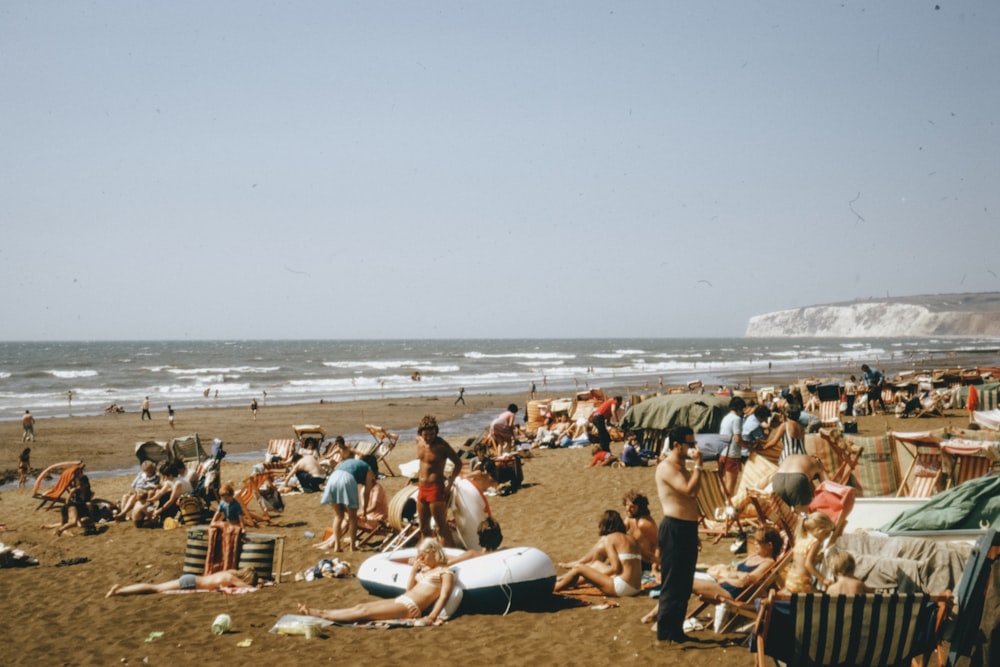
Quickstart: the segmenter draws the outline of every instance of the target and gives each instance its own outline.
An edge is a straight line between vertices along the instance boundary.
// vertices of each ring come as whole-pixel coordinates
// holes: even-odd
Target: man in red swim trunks
[[[458,454],[446,441],[439,437],[436,419],[428,414],[421,421],[417,430],[417,450],[420,463],[418,481],[417,514],[422,537],[434,537],[431,522],[432,517],[436,525],[438,536],[442,544],[447,547],[455,546],[451,532],[447,522],[447,508],[450,489],[462,470],[462,461]],[[445,476],[446,463],[450,459],[454,465],[450,478]]]

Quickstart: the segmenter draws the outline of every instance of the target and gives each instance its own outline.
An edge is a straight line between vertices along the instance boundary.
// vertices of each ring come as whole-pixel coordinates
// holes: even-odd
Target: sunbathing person
[[[114,584],[105,597],[117,595],[133,595],[159,593],[182,590],[205,590],[210,591],[225,588],[252,588],[257,586],[257,572],[252,568],[245,568],[238,570],[226,570],[207,575],[186,574],[177,579],[157,584],[140,583],[124,586]]]
[[[294,463],[283,480],[285,490],[297,488],[306,493],[321,492],[325,483],[326,477],[315,450],[304,448],[293,456]]]
[[[637,541],[627,533],[627,528],[619,513],[614,510],[606,510],[599,523],[599,532],[601,537],[585,558],[602,553],[607,563],[593,561],[570,564],[570,571],[555,583],[554,593],[586,583],[596,587],[607,596],[616,597],[633,597],[641,591],[642,568],[641,563],[642,558]]]
[[[145,460],[140,466],[140,471],[130,485],[129,489],[123,496],[119,504],[120,511],[117,518],[120,520],[125,518],[131,511],[141,491],[152,492],[158,489],[160,485],[160,477],[157,472],[156,465],[152,460]]]
[[[734,566],[730,565],[718,565],[710,567],[706,574],[696,573],[693,583],[692,593],[699,596],[703,601],[718,604],[723,603],[736,604],[732,602],[747,588],[757,583],[774,563],[776,556],[780,553],[783,543],[781,536],[773,527],[762,527],[757,529],[752,539],[756,541],[757,548],[756,552]],[[641,619],[643,623],[653,622],[657,617],[658,606],[654,606],[652,610]]]
[[[651,516],[648,498],[639,492],[632,490],[625,494],[623,501],[627,516],[625,522],[629,535],[635,539],[642,555],[643,569],[659,570],[658,526]]]
[[[429,609],[423,619],[430,623],[442,622],[441,614],[454,586],[455,575],[447,566],[447,558],[440,542],[434,538],[425,538],[419,545],[405,593],[393,599],[386,599],[362,603],[346,609],[312,609],[301,603],[298,607],[298,613],[343,623],[398,619],[402,618],[416,619]]]

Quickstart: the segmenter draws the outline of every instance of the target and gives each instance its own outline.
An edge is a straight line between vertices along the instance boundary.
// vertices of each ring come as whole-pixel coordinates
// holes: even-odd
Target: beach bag
[[[271,512],[281,512],[284,508],[284,503],[280,493],[274,485],[267,481],[259,487],[260,501],[265,510]]]

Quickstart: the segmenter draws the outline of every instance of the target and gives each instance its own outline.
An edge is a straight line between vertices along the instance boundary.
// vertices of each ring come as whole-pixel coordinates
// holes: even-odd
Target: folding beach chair
[[[37,476],[32,493],[32,497],[41,501],[35,510],[43,508],[48,503],[50,509],[60,504],[64,504],[66,500],[65,496],[73,482],[76,478],[83,474],[85,464],[79,461],[69,461],[52,465],[45,469]],[[62,472],[51,487],[42,492],[41,487],[49,475],[62,468]]]
[[[839,431],[829,432],[821,429],[818,440],[813,433],[806,436],[806,451],[819,458],[832,481],[842,484],[848,484],[851,480],[867,442],[867,438],[844,434]]]
[[[896,494],[897,497],[911,497],[924,498],[931,497],[944,487],[944,463],[942,459],[940,445],[941,439],[939,435],[933,432],[907,433],[891,432],[891,438],[913,455],[913,460],[902,478],[900,486]]]
[[[268,444],[267,451],[265,455],[265,467],[268,469],[282,469],[292,466],[292,457],[294,456],[296,441],[292,438],[286,438],[284,439],[271,439]]]
[[[820,405],[819,410],[819,414],[821,425],[830,427],[835,426],[839,427],[840,423],[840,405],[841,401],[840,394],[841,390],[840,385],[834,384],[820,385],[817,390]]]
[[[987,454],[987,449],[992,444],[985,442],[961,439],[952,439],[941,442],[941,450],[949,472],[949,488],[970,480],[985,476],[990,473],[994,466],[994,462]]]
[[[397,476],[386,458],[392,451],[398,442],[399,435],[388,431],[379,426],[370,424],[366,424],[366,428],[375,440],[375,443],[360,443],[355,446],[355,451],[362,455],[366,455],[370,454],[375,456],[377,461],[381,463],[391,476]]]
[[[239,501],[244,511],[244,520],[247,525],[255,527],[261,524],[270,524],[272,520],[268,509],[262,496],[265,491],[269,493],[274,489],[273,477],[269,472],[253,474],[245,480],[243,484],[234,494],[235,499]],[[252,503],[257,507],[256,511],[250,507]]]
[[[872,667],[904,665],[912,660],[925,666],[932,652],[938,649],[938,664],[946,664],[940,643],[942,627],[952,601],[951,594],[942,594],[827,596],[823,594],[801,594],[779,595],[772,593],[762,603],[759,610],[751,649],[757,653],[755,663],[759,667],[766,665],[766,655],[789,665],[861,665]]]
[[[790,507],[774,493],[770,491],[754,489],[747,489],[747,497],[750,503],[755,508],[757,518],[756,523],[761,526],[768,525],[774,526],[782,536],[786,545],[791,544],[794,538],[795,531],[799,518],[794,509]]]
[[[744,530],[734,508],[730,513],[729,509],[734,507],[731,499],[726,493],[718,470],[705,469],[701,477],[697,499],[700,516],[699,520],[700,526],[698,531],[704,534],[716,536],[712,543],[718,543],[724,536],[743,533]]]
[[[748,504],[748,490],[765,490],[768,486],[774,473],[777,469],[777,463],[753,451],[745,463],[737,486],[737,490],[732,499],[735,507],[744,509]]]

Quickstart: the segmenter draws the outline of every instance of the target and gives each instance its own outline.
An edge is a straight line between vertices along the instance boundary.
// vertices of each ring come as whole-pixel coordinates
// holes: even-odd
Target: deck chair
[[[822,426],[840,426],[840,386],[835,384],[829,385],[820,385],[817,390],[820,405],[819,410],[819,415]]]
[[[949,488],[970,480],[990,474],[995,462],[987,456],[985,447],[990,447],[989,443],[959,439],[952,439],[941,442],[942,455],[945,459],[949,477]]]
[[[806,436],[806,451],[819,458],[832,481],[842,484],[849,484],[863,452],[866,439],[861,437],[845,435],[839,431],[831,431],[821,430],[819,434],[819,440]]]
[[[699,512],[699,533],[716,536],[712,543],[717,543],[726,535],[744,533],[744,528],[735,512],[727,513],[727,508],[733,508],[732,499],[728,497],[723,486],[721,478],[717,470],[706,469],[702,474],[698,492],[697,501]]]
[[[902,476],[896,448],[891,438],[888,434],[879,436],[866,436],[844,435],[840,437],[857,450],[856,466],[853,470],[853,476],[859,488],[859,493],[867,497],[894,496],[901,485]],[[841,479],[834,479],[840,483],[848,483]]]
[[[737,486],[737,490],[732,499],[735,507],[740,508],[747,507],[749,503],[748,490],[764,490],[770,483],[772,476],[778,467],[776,463],[756,452],[752,452],[745,463]]]
[[[36,509],[41,509],[48,504],[50,509],[65,503],[65,496],[76,478],[83,474],[85,464],[79,461],[68,461],[49,466],[38,475],[32,491],[32,498],[41,500]],[[41,487],[49,475],[62,468],[62,472],[51,487],[43,491]]]
[[[388,431],[379,426],[370,424],[366,424],[366,428],[375,440],[374,444],[368,443],[361,443],[355,447],[355,451],[363,455],[371,454],[375,456],[377,461],[381,463],[391,476],[397,476],[386,458],[392,451],[398,442],[399,435]]]
[[[891,436],[894,441],[909,451],[913,456],[913,460],[903,476],[896,497],[930,498],[944,487],[944,466],[940,447],[941,437],[932,432],[914,433],[905,433],[891,432]]]
[[[760,525],[773,525],[782,536],[786,545],[790,545],[793,541],[796,527],[799,519],[794,509],[790,507],[774,493],[770,491],[754,489],[747,489],[748,500],[755,509],[757,518],[756,523]]]
[[[294,454],[296,441],[292,438],[286,438],[284,439],[272,439],[269,441],[267,451],[265,455],[265,467],[269,469],[283,469],[292,465],[292,458]]]
[[[772,592],[759,608],[751,649],[756,651],[755,664],[759,667],[766,665],[766,655],[790,665],[862,665],[869,667],[905,665],[913,661],[926,666],[930,654],[938,649],[938,664],[946,664],[940,643],[942,626],[951,605],[952,595],[911,594],[836,596],[832,597],[821,594],[801,594],[779,595]]]
[[[261,488],[269,484],[273,487],[273,477],[269,472],[253,474],[245,480],[243,484],[234,494],[235,499],[239,501],[244,511],[244,520],[247,525],[254,527],[264,524],[270,524],[272,519],[262,497]],[[252,509],[251,504],[255,505],[257,509]]]

